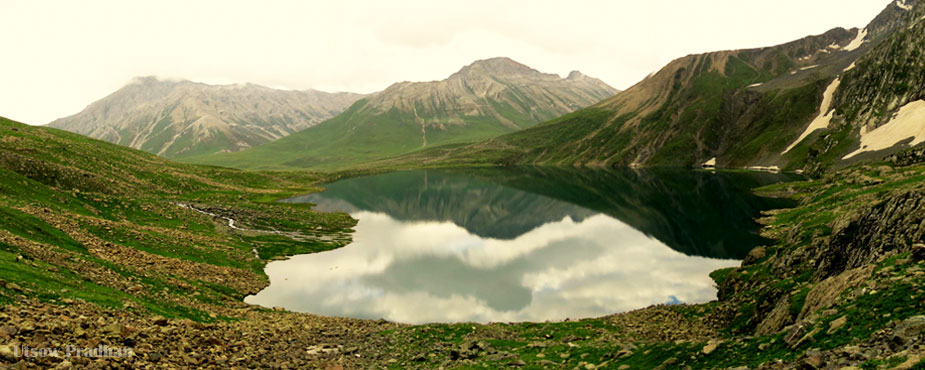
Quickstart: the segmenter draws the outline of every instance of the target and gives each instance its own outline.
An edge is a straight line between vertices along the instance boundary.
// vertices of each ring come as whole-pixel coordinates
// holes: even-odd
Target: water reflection
[[[266,269],[272,284],[247,302],[327,315],[388,319],[411,323],[428,322],[552,320],[596,316],[638,308],[657,303],[706,301],[715,298],[715,289],[707,274],[714,269],[737,265],[735,259],[759,242],[751,217],[772,204],[747,192],[748,187],[778,179],[730,178],[710,180],[707,173],[680,175],[538,170],[422,171],[395,173],[343,180],[327,186],[328,191],[291,200],[316,203],[321,210],[346,210],[359,220],[353,243],[342,249],[270,263]]]

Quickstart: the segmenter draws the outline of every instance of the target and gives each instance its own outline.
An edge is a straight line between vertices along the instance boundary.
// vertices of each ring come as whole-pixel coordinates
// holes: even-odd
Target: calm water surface
[[[316,204],[318,210],[348,212],[359,221],[351,244],[341,249],[269,263],[266,270],[272,284],[246,302],[324,315],[393,320],[406,323],[439,322],[539,321],[600,316],[661,303],[696,303],[714,299],[716,290],[708,272],[735,265],[754,247],[768,242],[757,235],[759,226],[752,220],[763,210],[787,206],[786,201],[755,197],[749,190],[754,187],[789,180],[785,175],[672,171],[641,172],[550,169],[414,170],[347,179],[325,185],[327,191],[286,200],[292,202]]]

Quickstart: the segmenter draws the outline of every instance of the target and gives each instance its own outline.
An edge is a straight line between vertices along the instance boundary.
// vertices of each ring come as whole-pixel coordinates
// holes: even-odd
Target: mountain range
[[[328,93],[314,90],[300,91],[278,90],[252,84],[218,86],[192,82],[161,79],[154,77],[140,77],[112,94],[90,105],[78,114],[53,121],[48,126],[58,128],[170,158],[179,158],[221,152],[234,152],[269,142],[315,125],[340,113],[364,95],[349,93]]]
[[[925,39],[925,5],[919,1],[894,1],[864,29],[836,29],[778,46],[744,50],[724,51],[681,57],[625,91],[599,103],[528,129],[467,146],[433,148],[390,163],[458,164],[532,164],[605,166],[665,166],[698,167],[707,162],[729,168],[757,166],[816,172],[890,154],[925,141],[925,60],[921,40]]]
[[[383,91],[363,98],[337,117],[288,137],[242,152],[190,158],[190,162],[255,169],[304,168],[339,168],[446,144],[470,143],[531,127],[539,123],[585,107],[613,95],[619,91],[601,81],[574,71],[564,78],[554,74],[543,73],[507,58],[495,58],[473,62],[442,81],[396,83]]]
[[[863,29],[837,29],[777,46],[706,53],[678,58],[622,93],[577,71],[564,78],[535,70],[505,57],[477,61],[441,81],[396,83],[383,91],[366,96],[314,92],[282,92],[252,85],[219,87],[145,78],[88,107],[80,114],[53,122],[53,126],[189,162],[250,169],[336,169],[357,166],[402,166],[419,163],[432,164],[573,165],[599,167],[698,167],[707,163],[725,168],[759,167],[820,173],[826,169],[879,158],[925,141],[925,60],[919,40],[925,38],[925,6],[914,0],[895,0]]]

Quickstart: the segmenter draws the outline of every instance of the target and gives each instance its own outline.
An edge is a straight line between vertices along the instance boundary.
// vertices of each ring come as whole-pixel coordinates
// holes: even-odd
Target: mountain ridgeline
[[[80,113],[50,122],[50,126],[170,158],[179,158],[213,153],[238,151],[265,143],[315,125],[340,113],[364,95],[348,93],[328,93],[314,90],[302,91],[278,90],[252,84],[215,86],[187,81],[174,81],[158,79],[154,77],[141,77],[112,94],[90,105]]]
[[[507,58],[496,58],[474,62],[442,81],[397,83],[383,91],[360,100],[339,116],[309,129],[265,145],[242,152],[192,158],[191,162],[256,169],[301,168],[338,168],[372,161],[444,144],[470,143],[521,130],[590,105],[616,94],[617,90],[597,79],[586,76],[576,71],[563,78],[557,75],[542,73]]]
[[[778,46],[745,50],[725,51],[681,57],[624,92],[589,107],[528,129],[468,146],[435,148],[389,163],[476,164],[540,164],[602,166],[666,166],[697,167],[715,157],[718,167],[777,166],[785,169],[815,171],[882,156],[925,141],[925,113],[921,99],[925,97],[923,39],[925,7],[920,0],[894,1],[864,29],[838,29]]]

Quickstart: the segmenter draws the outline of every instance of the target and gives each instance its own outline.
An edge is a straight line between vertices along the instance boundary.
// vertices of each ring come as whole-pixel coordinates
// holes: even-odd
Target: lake
[[[318,211],[345,211],[358,220],[352,243],[340,249],[271,262],[265,270],[272,284],[264,290],[245,299],[249,303],[323,315],[390,320],[406,323],[441,322],[507,322],[558,320],[596,317],[660,304],[699,303],[715,299],[716,287],[707,274],[717,269],[738,265],[752,248],[769,242],[758,235],[759,226],[754,220],[764,210],[791,206],[790,201],[754,196],[751,188],[796,179],[783,174],[686,171],[583,170],[554,168],[486,169],[407,171],[344,179],[325,185],[326,191],[284,201],[315,204]]]

